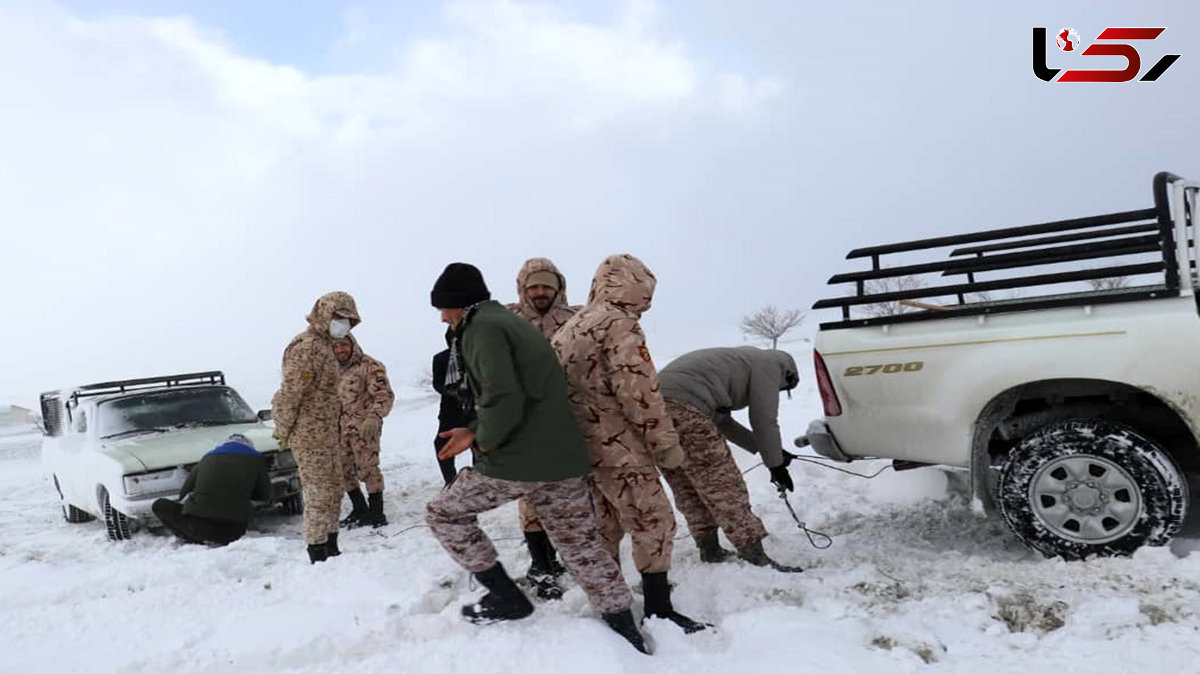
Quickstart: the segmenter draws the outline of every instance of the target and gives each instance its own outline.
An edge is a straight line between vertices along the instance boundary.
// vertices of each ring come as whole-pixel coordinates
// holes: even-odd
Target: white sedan
[[[99,518],[105,522],[109,540],[127,540],[140,525],[158,526],[150,506],[156,498],[176,498],[188,474],[203,455],[221,443],[230,433],[240,433],[251,439],[265,458],[272,483],[272,501],[256,504],[262,507],[280,506],[293,515],[302,510],[299,475],[290,450],[280,451],[266,423],[270,412],[255,413],[236,391],[225,385],[222,372],[202,373],[110,382],[41,394],[45,431],[41,458],[55,485],[66,521],[74,523]]]

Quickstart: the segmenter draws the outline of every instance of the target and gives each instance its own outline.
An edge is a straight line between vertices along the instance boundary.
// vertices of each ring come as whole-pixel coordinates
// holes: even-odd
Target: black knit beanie
[[[490,299],[491,295],[478,268],[470,264],[456,262],[448,265],[436,281],[431,292],[431,302],[433,307],[441,309],[456,308],[464,308],[479,302]]]

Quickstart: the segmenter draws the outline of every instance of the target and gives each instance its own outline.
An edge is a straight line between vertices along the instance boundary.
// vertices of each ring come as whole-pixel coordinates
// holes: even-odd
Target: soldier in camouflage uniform
[[[796,361],[787,352],[747,347],[713,348],[689,352],[671,362],[659,373],[662,394],[686,455],[680,467],[662,471],[686,520],[703,562],[721,562],[731,554],[718,545],[718,527],[737,548],[739,556],[752,564],[794,572],[802,569],[781,565],[766,555],[761,541],[768,535],[760,519],[751,510],[746,484],[726,445],[726,437],[751,453],[759,453],[778,489],[793,490],[793,484],[787,468],[791,455],[782,449],[777,413],[780,391],[789,391],[799,383]],[[751,430],[744,427],[731,416],[732,411],[748,408]]]
[[[524,263],[518,272],[517,281],[518,302],[508,304],[507,308],[533,324],[549,341],[557,330],[581,308],[577,305],[572,306],[568,304],[565,278],[552,261],[546,258],[531,258]]]
[[[566,382],[551,346],[535,328],[492,300],[478,268],[465,263],[449,264],[431,290],[431,303],[441,310],[442,320],[455,329],[445,385],[460,402],[474,407],[475,416],[468,426],[441,433],[448,439],[438,458],[448,458],[473,447],[475,467],[462,469],[453,483],[426,505],[426,521],[447,552],[489,590],[479,602],[462,607],[464,618],[479,623],[527,617],[534,609],[498,561],[496,549],[478,524],[478,514],[524,496],[537,508],[548,535],[561,552],[565,564],[609,626],[645,653],[648,649],[630,611],[631,595],[615,560],[604,550],[595,522],[585,477],[588,471],[587,447],[566,399]]]
[[[303,530],[311,562],[325,561],[329,557],[338,555],[338,520],[342,489],[342,475],[338,453],[340,405],[338,397],[339,367],[332,348],[333,340],[346,336],[351,328],[360,322],[354,300],[348,293],[337,291],[319,297],[307,317],[308,328],[292,339],[283,354],[281,386],[272,399],[272,409],[276,435],[282,447],[290,447],[298,464],[304,501]]]
[[[344,477],[344,487],[353,507],[351,512],[340,524],[351,527],[366,525],[377,527],[388,524],[383,509],[384,480],[379,468],[380,442],[383,418],[392,410],[394,395],[389,383],[385,366],[377,360],[365,354],[352,335],[334,342],[334,352],[340,366],[339,398],[341,403],[340,432],[340,456]],[[360,482],[367,484],[367,499],[359,486]]]
[[[560,327],[578,311],[579,307],[568,305],[565,278],[550,259],[535,257],[526,261],[519,270],[517,277],[518,302],[509,304],[507,308],[533,324],[549,340]],[[526,498],[518,500],[519,520],[532,561],[525,577],[534,585],[539,598],[556,599],[561,597],[562,591],[557,579],[565,570],[556,558],[556,551],[545,532],[535,509]]]
[[[552,341],[568,380],[568,398],[587,439],[592,468],[591,482],[600,530],[614,559],[618,558],[620,542],[626,532],[632,537],[634,561],[643,578],[646,615],[669,619],[690,633],[706,626],[673,610],[667,578],[677,523],[655,466],[676,467],[683,461],[683,452],[660,393],[657,375],[638,320],[650,306],[657,279],[639,259],[627,254],[606,257],[595,274],[587,304],[557,332]]]

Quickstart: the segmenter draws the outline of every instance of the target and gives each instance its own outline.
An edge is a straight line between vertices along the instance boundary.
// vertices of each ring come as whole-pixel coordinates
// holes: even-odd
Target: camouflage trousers
[[[519,521],[522,531],[529,533],[542,531],[544,530],[535,507],[531,504],[527,498],[523,497],[518,501],[518,511]]]
[[[598,610],[607,613],[630,608],[632,600],[630,591],[615,561],[606,550],[599,535],[587,484],[583,477],[549,482],[525,482],[502,480],[487,477],[470,468],[463,468],[449,487],[426,505],[426,520],[436,538],[459,565],[474,573],[488,569],[497,562],[497,553],[493,544],[479,526],[477,515],[524,496],[539,510],[548,536],[558,550],[564,564]]]
[[[680,467],[673,469],[663,469],[662,473],[674,494],[676,506],[683,515],[692,536],[699,536],[714,533],[719,527],[736,548],[742,549],[765,538],[767,533],[761,521],[751,510],[746,484],[732,457],[725,439],[709,416],[692,407],[673,400],[666,400],[666,408],[679,435],[685,458]]]
[[[298,467],[304,504],[303,519],[303,534],[307,544],[312,545],[324,543],[329,533],[337,533],[341,501],[343,497],[341,468],[338,449],[323,445],[314,446],[295,440],[290,446]]]
[[[637,570],[642,573],[657,573],[669,570],[676,526],[673,509],[655,467],[595,468],[589,477],[596,506],[597,523],[607,549],[614,559],[619,559],[620,544],[625,533],[629,533],[632,540],[632,553]]]
[[[356,429],[342,434],[340,445],[340,459],[343,475],[344,491],[348,492],[358,488],[360,482],[365,483],[368,493],[383,492],[384,480],[379,467],[380,453],[379,439],[364,438]]]

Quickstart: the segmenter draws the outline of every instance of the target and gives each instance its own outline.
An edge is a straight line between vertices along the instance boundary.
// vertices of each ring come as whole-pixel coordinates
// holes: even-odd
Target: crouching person
[[[250,440],[241,434],[233,434],[222,444],[205,454],[189,474],[180,492],[180,501],[159,498],[152,505],[152,510],[165,527],[185,542],[225,545],[244,536],[253,508],[251,500],[265,501],[271,499],[271,486],[265,462]]]
[[[445,460],[474,446],[475,468],[461,470],[456,480],[426,506],[426,519],[434,535],[455,561],[470,572],[489,590],[479,602],[462,608],[465,619],[477,623],[525,618],[534,608],[498,561],[496,549],[478,524],[478,514],[525,496],[536,509],[550,540],[557,547],[566,566],[609,626],[640,651],[649,652],[630,611],[632,597],[616,562],[605,549],[598,532],[586,481],[589,465],[585,440],[567,404],[565,378],[549,342],[530,324],[491,299],[479,269],[464,263],[449,264],[430,293],[433,306],[441,310],[442,320],[455,329],[445,384],[462,400],[474,401],[475,419],[469,427],[456,428],[441,434],[449,440],[437,456]]]
[[[738,556],[755,566],[768,566],[783,572],[800,572],[802,568],[779,563],[765,553],[762,542],[768,534],[762,522],[751,510],[747,486],[730,452],[726,438],[752,453],[758,453],[769,470],[772,482],[780,489],[791,491],[795,488],[787,468],[791,456],[782,449],[778,419],[779,392],[792,390],[799,382],[797,364],[787,352],[746,346],[730,348],[710,348],[687,353],[668,364],[659,374],[662,393],[686,457],[680,466],[661,470],[674,493],[677,508],[683,513],[698,548],[701,562],[714,563],[727,559],[731,554],[719,545],[718,528],[722,529],[737,549]],[[730,413],[747,407],[751,428],[744,428]]]

